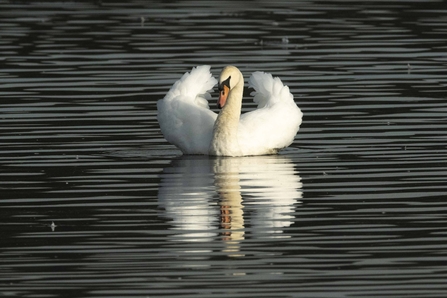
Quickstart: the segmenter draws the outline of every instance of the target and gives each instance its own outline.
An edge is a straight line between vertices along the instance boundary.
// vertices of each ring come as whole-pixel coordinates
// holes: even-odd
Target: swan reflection
[[[294,222],[294,209],[302,195],[300,177],[294,168],[294,164],[287,157],[279,155],[266,156],[227,158],[217,158],[184,156],[173,161],[170,166],[164,169],[158,197],[163,216],[171,220],[172,229],[168,235],[174,240],[204,242],[222,239],[225,246],[222,251],[232,254],[239,251],[241,242],[244,238],[283,237],[283,230]]]

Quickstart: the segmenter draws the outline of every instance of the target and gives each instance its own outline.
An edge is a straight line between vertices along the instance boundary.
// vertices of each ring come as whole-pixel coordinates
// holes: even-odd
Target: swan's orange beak
[[[223,87],[219,94],[218,104],[217,104],[219,109],[223,108],[224,104],[225,105],[229,92],[229,87],[225,85],[223,85]]]

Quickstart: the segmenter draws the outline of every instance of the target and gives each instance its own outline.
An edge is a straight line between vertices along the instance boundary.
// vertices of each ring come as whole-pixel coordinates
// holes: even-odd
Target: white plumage
[[[157,103],[159,124],[162,132],[167,141],[175,145],[185,154],[196,154],[232,156],[262,155],[275,153],[280,149],[287,147],[292,143],[302,121],[302,113],[294,101],[288,87],[283,85],[279,78],[274,78],[269,74],[261,72],[254,72],[249,80],[249,86],[254,88],[254,100],[258,105],[257,109],[240,115],[244,80],[239,70],[231,66],[224,68],[220,76],[219,87],[228,84],[229,90],[228,98],[219,115],[210,110],[208,104],[209,92],[218,81],[210,74],[210,66],[205,66],[194,67],[190,73],[186,73],[174,84],[165,97]]]

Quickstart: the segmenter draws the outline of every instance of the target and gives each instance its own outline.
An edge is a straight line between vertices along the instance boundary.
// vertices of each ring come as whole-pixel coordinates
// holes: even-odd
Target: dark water
[[[447,290],[447,101],[447,6],[441,1],[370,1],[224,2],[173,2],[148,4],[139,1],[115,2],[46,2],[0,1],[0,215],[2,219],[0,255],[0,297],[444,297]],[[204,157],[185,157],[162,138],[156,119],[156,101],[162,98],[174,81],[193,66],[209,63],[215,76],[226,64],[237,64],[246,75],[257,69],[275,74],[289,86],[304,114],[303,123],[293,145],[278,156],[215,159]],[[247,89],[244,110],[253,109]]]

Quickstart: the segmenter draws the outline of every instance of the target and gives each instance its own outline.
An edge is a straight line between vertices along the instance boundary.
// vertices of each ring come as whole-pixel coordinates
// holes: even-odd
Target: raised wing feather
[[[272,75],[262,72],[254,72],[249,80],[249,86],[256,90],[252,93],[254,100],[259,105],[256,110],[246,113],[241,116],[238,134],[240,146],[244,152],[242,153],[253,155],[267,152],[274,153],[279,149],[289,146],[292,143],[302,121],[302,113],[294,101],[293,96],[290,92],[288,87],[283,85],[279,78],[273,78]]]
[[[184,154],[208,154],[209,146],[211,141],[214,123],[218,115],[209,109],[208,102],[210,96],[209,92],[218,81],[210,74],[210,66],[205,65],[194,68],[190,73],[185,73],[182,78],[175,83],[163,99],[157,102],[157,115],[161,130],[166,140],[179,148]]]

